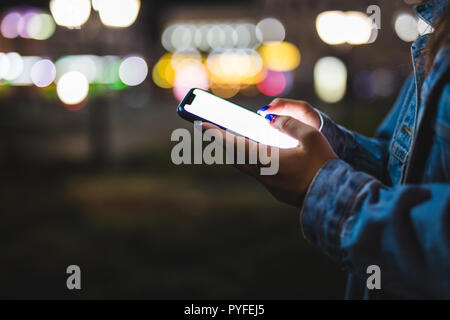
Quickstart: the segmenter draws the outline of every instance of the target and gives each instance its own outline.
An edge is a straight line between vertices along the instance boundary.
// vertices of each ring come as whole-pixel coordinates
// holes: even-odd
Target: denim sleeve
[[[338,125],[325,114],[321,112],[322,122],[321,132],[326,137],[336,154],[342,159],[351,165],[356,169],[370,174],[383,181],[386,174],[388,144],[388,140],[377,138],[369,138]]]
[[[301,223],[303,234],[308,240],[322,249],[330,256],[363,280],[367,278],[366,270],[369,265],[378,265],[381,270],[381,288],[406,297],[450,297],[450,189],[448,184],[400,185],[393,187],[388,187],[372,176],[356,170],[340,159],[332,159],[318,173],[311,184],[301,214]]]
[[[337,155],[356,169],[370,174],[386,183],[389,183],[387,176],[388,146],[398,120],[405,97],[415,89],[413,76],[411,75],[404,84],[394,106],[378,129],[374,138],[370,138],[349,130],[337,124],[325,114],[319,111],[321,119],[321,132],[327,139]]]

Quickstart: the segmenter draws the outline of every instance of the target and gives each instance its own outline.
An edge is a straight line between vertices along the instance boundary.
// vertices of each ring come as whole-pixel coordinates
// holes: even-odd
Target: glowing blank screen
[[[287,149],[298,147],[298,140],[295,139],[273,128],[265,118],[255,113],[230,102],[217,97],[207,92],[195,88],[193,92],[195,96],[191,105],[184,105],[184,109],[193,114],[201,118],[209,121],[236,133],[263,144]]]

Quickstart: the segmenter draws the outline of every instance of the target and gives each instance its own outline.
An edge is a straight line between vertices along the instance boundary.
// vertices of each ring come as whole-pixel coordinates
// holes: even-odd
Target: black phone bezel
[[[193,123],[195,121],[199,121],[211,123],[221,128],[221,129],[228,130],[228,129],[218,124],[208,120],[200,117],[189,112],[184,108],[185,104],[191,100],[192,99],[191,103],[195,97],[194,90],[200,90],[212,94],[206,90],[205,90],[198,88],[191,88],[180,103],[177,108],[177,113],[184,119]]]

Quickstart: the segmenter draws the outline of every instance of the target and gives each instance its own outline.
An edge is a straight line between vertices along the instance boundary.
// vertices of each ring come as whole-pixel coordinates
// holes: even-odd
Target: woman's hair
[[[428,74],[433,64],[435,58],[440,48],[444,46],[449,40],[450,28],[450,6],[448,4],[442,17],[439,21],[434,27],[434,32],[430,34],[430,36],[427,42],[424,53],[425,59],[425,74]]]

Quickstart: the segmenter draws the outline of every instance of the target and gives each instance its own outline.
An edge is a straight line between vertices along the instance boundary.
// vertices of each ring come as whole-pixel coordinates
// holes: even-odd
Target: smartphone
[[[268,145],[284,149],[295,148],[299,144],[298,140],[281,132],[270,125],[268,121],[262,116],[248,109],[216,96],[213,94],[204,90],[196,88],[192,88],[186,95],[178,106],[177,111],[180,116],[185,119],[192,122],[197,121],[204,121],[212,123],[235,134],[240,135],[257,142]]]

